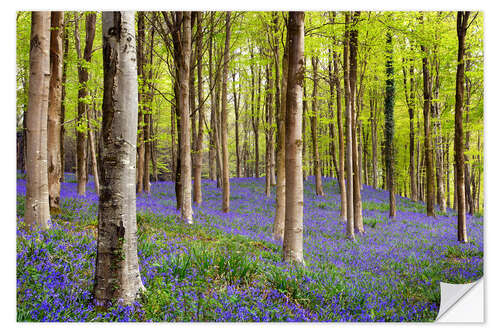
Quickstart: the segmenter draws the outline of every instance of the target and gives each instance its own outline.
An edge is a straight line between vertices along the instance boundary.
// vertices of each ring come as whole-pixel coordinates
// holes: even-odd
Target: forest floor
[[[272,239],[275,199],[274,188],[270,198],[265,197],[264,179],[231,179],[231,213],[225,214],[220,211],[222,194],[213,181],[203,180],[203,203],[198,207],[194,206],[194,225],[186,225],[177,221],[174,186],[172,182],[153,183],[151,196],[143,195],[137,197],[138,249],[142,279],[147,290],[139,301],[131,306],[116,305],[105,312],[98,312],[91,301],[96,252],[97,220],[97,197],[90,182],[86,196],[77,196],[74,175],[67,175],[61,190],[62,213],[52,221],[53,227],[47,232],[29,234],[22,229],[24,210],[25,182],[18,174],[17,190],[17,321],[433,321],[437,315],[440,299],[439,282],[462,283],[475,281],[483,275],[483,217],[467,216],[469,244],[459,244],[456,240],[456,214],[450,210],[429,219],[425,214],[425,205],[397,196],[397,218],[388,220],[388,193],[365,185],[362,192],[365,235],[357,235],[354,242],[345,239],[345,226],[339,219],[339,196],[337,180],[324,177],[325,197],[314,196],[314,181],[312,177],[304,183],[304,248],[305,268],[281,263],[281,245]]]

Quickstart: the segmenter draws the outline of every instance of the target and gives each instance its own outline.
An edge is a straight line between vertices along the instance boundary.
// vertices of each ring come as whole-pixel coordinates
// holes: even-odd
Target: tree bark
[[[394,181],[395,176],[394,173],[394,146],[393,142],[394,136],[394,103],[395,89],[393,61],[393,52],[392,37],[389,31],[387,32],[386,43],[387,43],[386,60],[386,85],[385,108],[385,116],[386,154],[387,178],[388,186],[390,197],[390,202],[389,217],[393,219],[396,215],[395,190]]]
[[[340,79],[340,75],[338,54],[334,51],[333,56],[334,72],[336,92],[337,112],[337,124],[339,143],[339,172],[338,181],[340,192],[340,209],[340,216],[342,221],[345,222],[347,221],[347,199],[345,177],[345,156],[344,133],[342,121],[343,117],[342,112],[342,93]]]
[[[356,11],[351,19],[353,19],[350,31],[349,46],[350,66],[349,79],[350,87],[351,119],[352,123],[351,126],[352,136],[351,140],[352,148],[352,163],[353,185],[353,210],[354,226],[355,232],[364,233],[362,210],[361,185],[361,177],[360,179],[361,166],[359,163],[358,153],[357,128],[358,119],[355,100],[356,102],[358,92],[356,88],[357,74],[357,58],[358,36],[358,29],[355,27],[359,20],[360,12]]]
[[[111,301],[121,301],[126,304],[131,304],[144,289],[140,275],[137,250],[136,197],[135,187],[136,168],[136,156],[138,100],[136,59],[135,22],[133,12],[103,12],[103,55],[104,77],[103,115],[99,157],[102,180],[98,212],[98,237],[94,292],[95,300],[98,306],[107,307]]]
[[[62,88],[61,83],[62,79],[63,43],[62,38],[64,26],[63,24],[64,18],[64,12],[54,11],[51,14],[50,58],[50,71],[51,73],[49,87],[47,138],[48,177],[49,203],[51,214],[57,215],[60,211],[60,185],[62,171],[61,166],[60,139],[61,141],[61,112]]]
[[[458,213],[457,218],[458,242],[468,243],[466,224],[466,205],[465,201],[464,166],[464,153],[463,120],[464,75],[465,69],[464,62],[465,42],[468,20],[470,12],[466,12],[458,11],[457,18],[458,52],[458,59],[456,79],[455,110],[455,161],[456,169],[455,182],[457,185],[457,199]]]
[[[235,120],[235,142],[236,148],[235,146],[236,164],[236,177],[239,178],[241,177],[241,157],[240,153],[239,132],[239,118],[240,98],[241,94],[236,90],[236,72],[233,72],[232,77],[233,99],[234,104]]]
[[[353,167],[352,122],[351,95],[351,88],[349,80],[350,76],[349,53],[349,41],[350,19],[351,14],[346,11],[345,16],[344,54],[344,78],[346,125],[346,144],[347,148],[346,163],[346,169],[347,187],[346,191],[347,203],[347,211],[346,234],[349,239],[353,240],[355,239],[354,230],[354,223],[353,190]]]
[[[203,137],[204,102],[203,91],[203,64],[202,41],[202,36],[201,32],[202,26],[202,16],[199,12],[197,22],[199,31],[197,36],[196,43],[197,69],[198,104],[198,127],[197,136],[195,142],[195,151],[193,163],[194,163],[194,202],[196,205],[200,205],[202,201],[201,181],[202,163]]]
[[[79,60],[78,67],[79,88],[78,91],[78,126],[84,128],[78,128],[77,133],[77,191],[79,195],[85,195],[86,189],[86,184],[88,180],[87,168],[87,134],[85,128],[86,127],[84,118],[87,112],[88,105],[85,100],[88,95],[87,84],[89,77],[87,68],[84,64],[89,63],[91,60],[93,43],[95,35],[96,13],[87,13],[85,27],[86,33],[85,46],[83,56],[81,52],[79,30],[79,20],[75,19],[75,46]]]
[[[422,44],[421,49],[424,54],[422,59],[423,69],[423,89],[424,105],[423,109],[424,119],[424,132],[425,158],[426,180],[426,185],[427,189],[426,194],[427,216],[435,216],[434,208],[435,198],[433,155],[431,140],[432,133],[431,130],[431,121],[430,116],[431,110],[431,78],[429,73],[428,56],[427,47]],[[423,16],[420,16],[421,23],[423,26]]]
[[[26,196],[24,222],[27,229],[39,228],[46,231],[50,226],[50,218],[47,161],[47,130],[50,71],[50,40],[51,12],[32,12],[30,47],[30,69],[28,107],[26,114],[26,183]]]
[[[67,15],[64,20],[63,33],[63,57],[61,89],[61,101],[60,122],[61,126],[60,137],[60,159],[61,167],[60,182],[64,182],[65,162],[64,137],[65,131],[64,120],[65,122],[65,107],[66,89],[67,67],[67,62],[69,46],[69,38],[66,29],[68,22]]]
[[[286,105],[286,137],[285,141],[286,149],[286,158],[285,162],[286,174],[286,194],[285,225],[283,248],[283,261],[304,264],[303,253],[303,207],[302,152],[302,138],[301,134],[302,122],[302,87],[304,76],[304,12],[290,12],[287,37],[289,41],[288,75]]]
[[[145,33],[144,12],[140,11],[138,12],[137,29],[137,69],[138,79],[141,81],[138,85],[138,103],[139,111],[138,115],[137,162],[137,173],[136,190],[138,194],[142,193],[144,188],[143,180],[144,178],[144,163],[145,155],[144,132],[144,92],[145,88],[144,65],[145,60],[144,53]]]
[[[226,18],[225,27],[226,31],[224,53],[224,59],[222,81],[222,104],[221,117],[222,161],[222,183],[223,193],[222,210],[224,213],[228,213],[230,208],[230,194],[229,171],[229,158],[227,138],[228,127],[227,116],[227,99],[228,91],[227,87],[229,60],[231,29],[231,12],[227,11],[226,14]]]
[[[317,96],[318,74],[317,72],[318,60],[316,56],[312,56],[313,78],[313,96],[312,107],[313,111],[310,118],[311,126],[311,134],[313,149],[314,159],[314,163],[315,185],[316,195],[320,196],[324,196],[324,193],[322,183],[322,177],[320,165],[320,160],[318,144],[317,140],[318,135],[317,130],[317,119],[319,111]]]

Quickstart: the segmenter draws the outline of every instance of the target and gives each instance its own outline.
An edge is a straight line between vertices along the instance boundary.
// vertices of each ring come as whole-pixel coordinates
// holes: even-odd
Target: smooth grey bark
[[[43,230],[49,229],[50,225],[49,196],[48,186],[47,159],[47,128],[50,70],[50,38],[51,12],[41,12],[37,11],[32,13],[30,45],[30,70],[28,108],[26,114],[26,196],[24,222],[27,229],[39,228]]]
[[[144,288],[140,275],[137,251],[136,197],[136,156],[138,101],[136,55],[135,27],[134,12],[102,12],[104,84],[102,129],[100,143],[99,165],[102,178],[99,200],[98,217],[98,236],[94,291],[95,303],[101,307],[107,307],[111,302],[120,301],[130,305]]]
[[[302,157],[302,137],[301,133],[302,123],[302,86],[304,78],[304,12],[290,12],[287,37],[289,39],[288,78],[286,104],[286,137],[285,141],[286,153],[285,163],[286,175],[286,181],[285,226],[283,248],[283,260],[286,262],[295,262],[300,264],[304,264],[303,251],[303,190]]]

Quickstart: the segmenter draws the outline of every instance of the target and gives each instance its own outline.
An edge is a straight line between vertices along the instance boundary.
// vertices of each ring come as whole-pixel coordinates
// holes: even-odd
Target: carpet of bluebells
[[[272,239],[275,198],[265,196],[264,179],[231,179],[231,213],[221,213],[221,191],[213,181],[203,180],[203,203],[194,209],[194,225],[185,225],[177,220],[174,184],[170,182],[153,182],[151,195],[141,195],[137,197],[138,249],[142,279],[147,290],[135,304],[127,306],[116,304],[106,310],[97,310],[93,304],[92,291],[96,252],[97,198],[90,181],[86,197],[77,195],[74,176],[67,174],[61,189],[62,210],[53,220],[50,231],[26,233],[23,227],[25,180],[18,174],[17,190],[17,321],[433,321],[437,315],[440,299],[439,282],[462,283],[475,281],[483,275],[483,217],[467,216],[469,244],[459,244],[456,240],[456,216],[451,209],[432,218],[426,217],[424,205],[397,196],[397,218],[388,220],[388,193],[365,185],[362,194],[366,235],[358,235],[355,242],[345,239],[345,227],[339,218],[339,196],[337,180],[324,177],[325,197],[314,196],[314,178],[309,178],[304,185],[304,245],[305,267],[282,264],[281,259],[281,245]]]

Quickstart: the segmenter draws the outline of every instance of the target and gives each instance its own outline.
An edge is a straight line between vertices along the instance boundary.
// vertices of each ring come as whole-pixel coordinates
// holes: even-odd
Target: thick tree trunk
[[[353,240],[355,239],[354,230],[354,222],[353,191],[353,168],[352,121],[351,96],[350,82],[349,81],[350,76],[349,53],[349,41],[350,19],[350,13],[346,11],[345,16],[344,54],[344,79],[345,101],[346,125],[346,144],[347,148],[346,163],[346,168],[347,188],[346,192],[347,196],[347,213],[346,234],[349,239]]]
[[[285,147],[286,140],[285,139],[286,133],[285,126],[286,112],[287,114],[286,103],[288,76],[288,65],[289,43],[289,39],[287,36],[283,55],[282,66],[281,93],[279,105],[279,112],[276,118],[277,124],[277,153],[276,157],[277,173],[276,202],[276,213],[274,221],[273,234],[274,239],[281,241],[283,240],[285,220],[286,194]],[[278,64],[276,69],[278,72]]]
[[[25,226],[29,229],[39,228],[43,230],[49,229],[50,225],[49,192],[48,188],[47,159],[47,129],[50,71],[50,40],[51,12],[32,12],[30,48],[30,69],[28,107],[26,114],[26,183],[26,195],[24,220]]]
[[[120,301],[130,305],[144,289],[140,275],[137,250],[136,197],[135,187],[136,168],[136,154],[138,101],[134,12],[103,12],[103,54],[104,76],[103,116],[99,160],[100,172],[102,179],[98,215],[99,219],[97,252],[94,291],[95,300],[98,306],[108,306],[110,301]]]
[[[457,32],[459,45],[458,50],[458,59],[456,79],[455,112],[455,159],[456,169],[455,182],[457,185],[457,192],[458,216],[457,215],[458,242],[468,242],[466,223],[465,187],[464,180],[464,148],[463,125],[463,115],[464,75],[465,69],[464,62],[465,42],[468,20],[470,12],[463,12],[459,11],[457,14]]]
[[[318,144],[317,139],[318,139],[317,126],[317,120],[319,109],[317,98],[318,72],[317,72],[318,60],[316,56],[312,56],[313,78],[313,96],[312,107],[313,111],[310,118],[311,124],[311,133],[313,149],[314,159],[314,163],[315,185],[316,195],[320,196],[324,196],[324,193],[322,183],[322,177],[320,165],[320,160]]]
[[[286,197],[285,226],[283,248],[283,260],[286,262],[292,262],[303,263],[303,208],[304,204],[303,200],[302,159],[302,138],[301,134],[302,122],[302,85],[304,77],[304,12],[290,12],[287,37],[289,41],[288,75],[286,105],[286,137],[285,141],[286,149],[286,158],[285,162],[286,174]]]
[[[86,104],[85,99],[87,98],[88,92],[86,85],[89,78],[88,70],[85,64],[91,61],[93,43],[95,35],[96,13],[87,13],[85,27],[86,33],[85,46],[83,56],[81,52],[79,30],[79,20],[75,19],[75,46],[79,60],[78,69],[79,86],[78,93],[78,125],[84,129],[77,129],[77,191],[79,195],[85,195],[86,189],[86,184],[88,179],[87,168],[87,134],[84,128],[86,127],[84,118],[87,112],[88,105]]]
[[[424,131],[425,159],[426,181],[426,194],[427,216],[435,217],[434,206],[435,194],[434,177],[433,154],[431,142],[432,131],[431,130],[431,79],[429,71],[427,49],[422,43],[421,49],[424,54],[422,59],[423,69],[423,89],[424,105],[423,109],[424,119]],[[423,25],[423,16],[419,17]]]
[[[226,14],[226,20],[225,24],[226,30],[224,54],[224,59],[222,81],[222,104],[221,117],[222,161],[222,185],[223,191],[222,210],[224,213],[228,213],[230,208],[230,194],[229,171],[229,156],[227,138],[228,127],[227,114],[227,97],[228,93],[227,84],[228,77],[229,57],[230,48],[231,26],[230,19],[231,21],[231,12],[227,11]]]
[[[61,100],[62,88],[61,83],[62,79],[63,43],[62,38],[64,26],[63,24],[64,18],[64,13],[59,11],[53,11],[51,15],[50,57],[50,70],[51,74],[49,87],[48,118],[47,133],[48,183],[50,212],[54,215],[60,212],[60,184],[62,172],[61,165],[60,141],[61,139]]]

